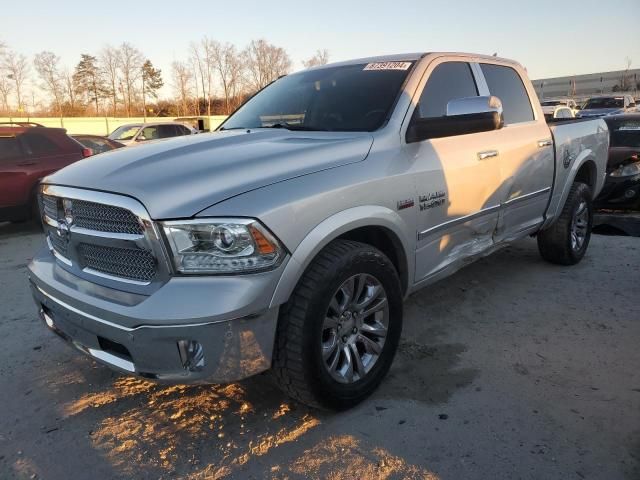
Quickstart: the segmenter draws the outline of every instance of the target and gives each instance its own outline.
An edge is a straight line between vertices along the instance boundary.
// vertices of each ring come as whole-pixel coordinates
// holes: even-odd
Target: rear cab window
[[[530,99],[521,77],[515,69],[507,66],[481,63],[480,66],[491,95],[498,97],[502,101],[504,121],[506,125],[532,121],[535,119]]]

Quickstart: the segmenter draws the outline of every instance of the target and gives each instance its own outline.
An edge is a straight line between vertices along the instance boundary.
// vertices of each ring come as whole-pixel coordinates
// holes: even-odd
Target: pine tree
[[[76,67],[73,76],[73,81],[76,87],[76,91],[79,95],[83,95],[89,103],[94,103],[97,116],[99,112],[99,100],[105,96],[106,88],[97,63],[97,58],[88,54],[81,54],[81,60]]]

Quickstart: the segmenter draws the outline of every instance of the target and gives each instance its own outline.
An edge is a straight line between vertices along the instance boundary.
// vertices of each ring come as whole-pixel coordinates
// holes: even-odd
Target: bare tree
[[[125,100],[127,115],[130,118],[132,110],[132,104],[135,98],[135,85],[142,73],[142,68],[144,61],[144,57],[140,51],[127,42],[123,42],[119,48],[118,65],[122,78],[125,95]]]
[[[64,99],[64,89],[63,76],[59,68],[60,57],[49,51],[44,51],[35,55],[34,60],[34,65],[37,73],[42,81],[42,88],[49,96],[52,100],[59,116],[63,116],[62,107]]]
[[[211,106],[213,79],[213,41],[208,39],[207,37],[204,37],[199,44],[193,43],[191,45],[191,50],[193,62],[196,66],[198,75],[200,78],[200,85],[202,89],[203,97],[207,103],[207,115],[211,116]]]
[[[235,46],[229,43],[221,44],[218,42],[211,42],[213,64],[221,84],[225,98],[225,112],[228,116],[234,108],[233,102],[237,99],[244,69],[244,65],[240,55]]]
[[[632,60],[628,55],[625,59],[625,69],[622,75],[621,85],[621,90],[624,91],[630,90],[632,88],[631,75],[630,77],[629,72],[632,62]]]
[[[258,90],[264,87],[279,77],[288,73],[291,67],[291,60],[288,54],[283,48],[270,44],[264,39],[250,41],[251,42],[244,52],[245,62],[248,74],[248,79],[250,86],[253,90]]]
[[[107,46],[100,52],[100,72],[105,82],[105,94],[111,99],[112,109],[112,113],[115,117],[117,115],[118,89],[120,81],[118,54],[118,50],[111,46]]]
[[[65,92],[68,102],[68,106],[71,112],[75,111],[77,104],[77,85],[74,79],[74,76],[66,67],[62,75]],[[96,116],[98,113],[96,109]]]
[[[321,50],[317,50],[313,56],[307,60],[302,62],[305,67],[308,68],[316,66],[323,65],[327,64],[329,60],[329,52],[325,48]]]
[[[182,62],[174,61],[172,64],[172,84],[178,103],[179,115],[188,115],[188,106],[189,94],[191,89],[192,79],[192,75],[188,66]]]
[[[9,80],[7,79],[2,70],[0,70],[0,98],[2,110],[6,112],[9,110],[9,97],[12,90],[12,86]]]
[[[15,91],[17,103],[17,110],[21,112],[24,108],[23,95],[23,91],[29,75],[29,64],[26,56],[10,50],[5,53],[2,66],[5,71],[7,78],[13,82],[13,87]]]

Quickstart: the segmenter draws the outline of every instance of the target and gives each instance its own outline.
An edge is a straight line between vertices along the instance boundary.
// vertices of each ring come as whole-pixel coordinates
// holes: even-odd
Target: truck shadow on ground
[[[85,394],[75,400],[61,405],[62,421],[68,429],[86,422],[88,416],[94,427],[87,436],[91,447],[100,454],[119,475],[141,478],[246,478],[246,470],[262,472],[257,478],[325,478],[327,469],[333,471],[341,465],[339,478],[437,478],[424,468],[408,464],[399,456],[350,434],[337,434],[327,437],[314,431],[335,414],[312,410],[288,400],[273,385],[266,374],[244,382],[226,385],[196,386],[163,386],[133,377],[114,376],[109,387]],[[64,382],[81,382],[84,374],[63,378],[58,385],[52,385],[53,392],[64,390]],[[91,367],[79,368],[91,376]],[[295,442],[304,436],[305,442]]]

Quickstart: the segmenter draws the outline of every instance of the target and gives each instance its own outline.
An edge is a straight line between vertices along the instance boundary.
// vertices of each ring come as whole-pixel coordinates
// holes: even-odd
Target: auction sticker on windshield
[[[374,63],[369,63],[362,69],[366,71],[369,70],[408,70],[412,63],[410,62],[376,62]]]

